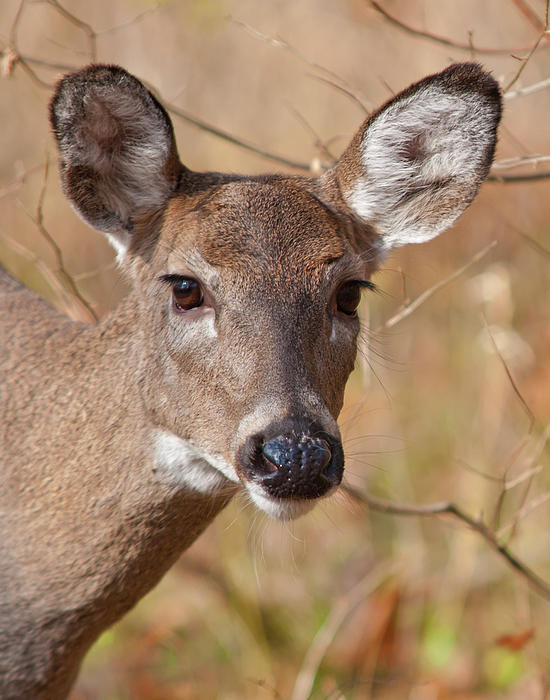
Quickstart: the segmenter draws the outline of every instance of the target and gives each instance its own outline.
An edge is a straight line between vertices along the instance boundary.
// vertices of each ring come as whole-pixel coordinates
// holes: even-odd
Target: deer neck
[[[8,432],[4,436],[12,467],[11,489],[0,509],[2,561],[9,560],[10,579],[0,581],[5,604],[18,607],[18,624],[12,627],[14,649],[25,649],[26,663],[37,666],[35,677],[50,680],[55,673],[66,679],[68,667],[77,667],[87,648],[104,629],[116,621],[156,584],[175,560],[199,535],[234,494],[235,486],[213,471],[187,444],[151,423],[139,392],[139,330],[130,330],[132,308],[126,303],[96,327],[70,323],[33,296],[29,313],[37,315],[31,340],[23,338],[9,359],[4,388],[9,397],[11,384],[19,381],[17,366],[23,365],[28,391],[12,391],[13,396],[33,396],[33,400],[13,405],[28,427],[23,440],[10,445]],[[198,488],[184,475],[202,470],[215,475],[206,487]],[[31,343],[35,350],[20,363],[16,356],[26,353]],[[45,378],[41,367],[55,367],[55,373]],[[41,430],[31,430],[40,419]],[[33,697],[41,697],[36,687]],[[44,629],[35,627],[38,619]]]

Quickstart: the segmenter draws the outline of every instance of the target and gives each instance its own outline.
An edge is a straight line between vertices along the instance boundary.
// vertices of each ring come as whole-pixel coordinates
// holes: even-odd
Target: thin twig
[[[529,420],[529,424],[526,434],[522,439],[517,447],[514,451],[513,456],[504,470],[502,480],[502,488],[498,496],[494,511],[492,523],[495,528],[500,521],[501,514],[507,491],[506,487],[507,475],[512,465],[528,443],[534,430],[536,420],[534,415],[520,391],[516,383],[508,365],[500,351],[485,317],[483,316],[484,327],[489,337],[495,353],[499,359],[504,369],[510,384],[513,390]]]
[[[491,527],[494,531],[500,524],[502,511],[507,494],[506,483],[507,485],[508,475],[516,461],[524,450],[525,450],[531,439],[531,431],[528,431],[521,439],[508,458],[501,472],[500,480],[501,488],[497,496],[497,499],[493,510],[493,514],[491,522]]]
[[[473,265],[480,261],[484,257],[497,245],[497,241],[494,240],[476,254],[464,265],[455,271],[448,277],[426,290],[414,300],[406,305],[397,313],[384,322],[384,328],[391,328],[414,312],[420,306],[438,291],[453,281],[461,275]]]
[[[534,479],[543,468],[541,464],[527,469],[524,473],[519,475],[516,479],[504,483],[501,501],[503,501],[505,492],[528,480],[528,484],[522,496],[521,501],[520,510],[512,520],[510,524],[510,534],[507,540],[509,544],[515,535],[521,518],[525,508],[525,503]],[[526,463],[527,466],[534,464],[540,457],[545,447],[550,436],[550,424],[548,424],[545,429],[539,437],[533,452]],[[497,531],[497,536],[501,535],[504,528]],[[498,515],[500,521],[500,513]]]
[[[17,31],[18,27],[22,14],[23,8],[25,4],[25,0],[21,0],[15,15],[14,20],[10,28],[8,41],[8,45],[12,47],[16,45],[17,41]]]
[[[550,179],[550,171],[543,171],[539,172],[522,174],[506,174],[492,173],[487,177],[487,181],[497,182],[503,184],[517,183],[530,182]]]
[[[248,24],[232,17],[228,15],[228,20],[246,31],[249,35],[266,43],[276,48],[286,50],[299,60],[325,76],[330,84],[336,85],[347,94],[353,96],[356,101],[360,104],[363,110],[368,111],[373,109],[374,105],[368,98],[352,87],[338,74],[322,65],[308,58],[287,41],[279,37],[271,37],[265,34]]]
[[[522,232],[518,232],[521,237],[532,247],[540,254],[546,257],[550,258],[550,250],[544,247],[534,239],[526,234]]]
[[[43,238],[47,241],[54,254],[57,265],[56,272],[75,299],[82,306],[90,320],[97,322],[98,318],[95,312],[89,303],[81,294],[73,279],[66,269],[61,250],[49,232],[44,225],[43,208],[49,170],[49,159],[47,157],[44,168],[44,177],[42,186],[37,205],[36,216],[28,215],[35,224]]]
[[[368,106],[363,102],[363,98],[355,91],[336,81],[326,76],[316,75],[311,73],[307,75],[315,80],[322,82],[341,92],[352,100],[356,104],[357,104],[363,113],[367,116],[372,110],[372,103],[369,102]]]
[[[108,34],[115,33],[131,26],[138,23],[148,15],[153,13],[157,11],[161,4],[157,2],[151,7],[136,15],[131,19],[109,28],[99,31],[95,32],[96,36],[102,36]]]
[[[5,246],[13,251],[18,256],[23,258],[32,264],[33,269],[38,270],[41,274],[51,289],[55,291],[61,300],[66,313],[71,317],[80,320],[92,320],[87,317],[83,319],[83,312],[82,308],[72,294],[68,292],[60,281],[55,272],[37,255],[26,248],[18,242],[0,232],[0,240]]]
[[[514,516],[511,521],[502,526],[496,533],[496,537],[502,537],[505,532],[512,528],[515,528],[520,520],[523,519],[532,513],[536,508],[550,500],[550,492],[546,492],[530,501],[519,510]]]
[[[96,62],[97,58],[97,35],[91,26],[74,15],[58,3],[58,0],[45,0],[51,5],[69,22],[73,24],[84,32],[88,37],[90,58],[91,62]]]
[[[434,42],[447,47],[469,52],[498,55],[505,55],[525,50],[526,49],[503,49],[474,46],[470,40],[468,43],[461,43],[424,31],[413,28],[389,14],[379,3],[374,0],[367,0],[372,7],[383,16],[391,24],[397,27],[408,34]]]
[[[18,61],[46,68],[52,70],[66,72],[72,72],[78,70],[80,66],[76,65],[61,63],[55,63],[41,59],[18,54]]]
[[[461,521],[483,538],[495,552],[502,556],[507,563],[528,583],[530,587],[546,600],[550,600],[550,584],[542,579],[523,562],[510,552],[508,548],[500,543],[496,534],[480,519],[475,518],[469,515],[453,503],[446,501],[420,505],[414,505],[392,502],[376,498],[366,494],[348,485],[344,485],[340,488],[355,500],[378,512],[400,516],[415,516],[424,517],[449,516]]]
[[[550,156],[542,155],[533,155],[531,156],[527,156],[510,158],[495,162],[492,167],[493,170],[505,170],[528,166],[535,166],[542,163],[550,162]]]
[[[503,96],[505,100],[513,99],[529,95],[550,87],[550,77],[545,79],[537,82],[525,87],[514,90],[509,90],[505,92]]]
[[[534,28],[538,31],[543,31],[543,23],[531,8],[522,0],[512,0],[518,9],[526,18]],[[550,38],[547,38],[546,41],[548,42]]]
[[[265,158],[296,170],[307,172],[311,172],[311,164],[301,161],[297,161],[277,154],[257,146],[243,139],[236,137],[228,132],[213,126],[195,117],[186,111],[175,106],[169,103],[163,103],[167,110],[174,115],[195,126],[222,139]]]
[[[536,419],[534,415],[518,387],[510,369],[499,348],[492,334],[489,326],[484,315],[483,317],[484,325],[490,339],[495,352],[503,367],[513,390],[529,420],[528,435],[531,435],[535,425]]]
[[[524,59],[520,59],[522,62],[520,67],[512,79],[503,90],[504,93],[509,92],[511,87],[517,82],[524,70],[540,44],[545,38],[549,28],[549,14],[550,0],[546,0],[545,20],[544,26],[537,39],[527,55]]]
[[[337,159],[331,152],[328,147],[323,141],[303,115],[294,107],[290,106],[290,109],[292,113],[313,139],[313,142],[316,149],[325,155],[329,162],[329,167],[335,163]]]
[[[313,687],[321,662],[338,631],[345,621],[362,602],[386,581],[396,567],[388,565],[379,565],[375,570],[370,572],[361,580],[345,595],[340,598],[332,607],[327,617],[318,630],[306,654],[296,679],[290,700],[307,700],[311,695]]]
[[[522,484],[527,480],[535,476],[542,471],[543,467],[542,465],[538,465],[531,468],[524,472],[514,479],[509,480],[505,482],[504,486],[504,490],[508,491],[513,489],[517,486]]]
[[[17,175],[15,179],[0,187],[0,198],[7,196],[11,194],[19,189],[23,186],[28,175],[38,170],[43,169],[43,163],[24,170]]]

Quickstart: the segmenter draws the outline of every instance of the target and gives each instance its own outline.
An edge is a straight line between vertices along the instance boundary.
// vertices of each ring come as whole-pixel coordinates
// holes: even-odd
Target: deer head
[[[242,484],[259,507],[278,519],[304,514],[318,498],[333,493],[342,479],[344,460],[337,422],[346,381],[354,365],[359,324],[357,309],[362,291],[371,288],[370,276],[392,247],[427,241],[449,227],[471,202],[491,167],[500,112],[500,94],[496,82],[476,64],[459,64],[416,83],[389,101],[363,124],[336,165],[319,177],[226,175],[193,172],[180,163],[169,116],[153,95],[135,78],[117,66],[95,65],[63,78],[51,103],[51,119],[59,147],[63,189],[82,219],[106,234],[116,249],[120,266],[133,284],[128,303],[135,312],[133,361],[140,401],[154,429],[154,462],[159,478],[207,493],[229,483]]]

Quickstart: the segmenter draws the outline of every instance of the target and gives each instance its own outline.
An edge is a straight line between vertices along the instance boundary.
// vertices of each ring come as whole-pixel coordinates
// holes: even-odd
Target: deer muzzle
[[[276,499],[310,500],[322,497],[342,481],[344,460],[342,447],[339,439],[326,433],[322,428],[314,423],[308,422],[306,427],[303,421],[290,420],[285,423],[268,427],[265,432],[251,436],[246,442],[239,452],[239,470],[241,478],[261,486],[267,496]]]

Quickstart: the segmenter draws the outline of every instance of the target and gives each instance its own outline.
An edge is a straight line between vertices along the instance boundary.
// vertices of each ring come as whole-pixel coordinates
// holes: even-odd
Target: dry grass
[[[550,606],[526,577],[527,567],[550,586],[550,466],[545,440],[550,419],[550,198],[549,179],[506,184],[491,182],[455,228],[430,245],[403,250],[389,259],[375,280],[382,293],[369,299],[369,327],[340,421],[346,438],[348,484],[372,497],[412,505],[412,513],[377,513],[342,493],[302,521],[286,526],[269,523],[242,501],[233,503],[160,584],[131,614],[98,641],[85,663],[73,700],[285,698],[373,698],[377,700],[541,700],[550,696]],[[45,182],[44,162],[55,153],[45,119],[49,88],[63,66],[80,66],[91,58],[120,63],[152,85],[188,119],[174,116],[182,159],[192,168],[259,172],[279,167],[259,151],[317,168],[341,150],[368,110],[408,83],[455,60],[474,58],[484,63],[510,89],[497,160],[532,158],[528,163],[504,163],[494,176],[540,173],[550,152],[550,54],[544,0],[382,0],[379,4],[397,23],[382,16],[369,0],[193,0],[159,3],[125,0],[25,2],[15,26],[20,0],[4,0],[0,7],[0,35],[4,73],[1,86],[0,255],[7,268],[71,314],[106,313],[124,292],[106,243],[77,220],[62,198],[53,167]],[[419,505],[449,500],[489,532],[494,542],[453,515],[414,514]],[[191,124],[189,115],[256,148],[256,152]],[[459,275],[453,274],[495,239],[498,244]],[[523,572],[511,568],[496,543],[520,559]],[[432,287],[434,292],[408,315],[401,310]],[[478,53],[476,47],[506,51]],[[538,92],[524,89],[541,82]]]

